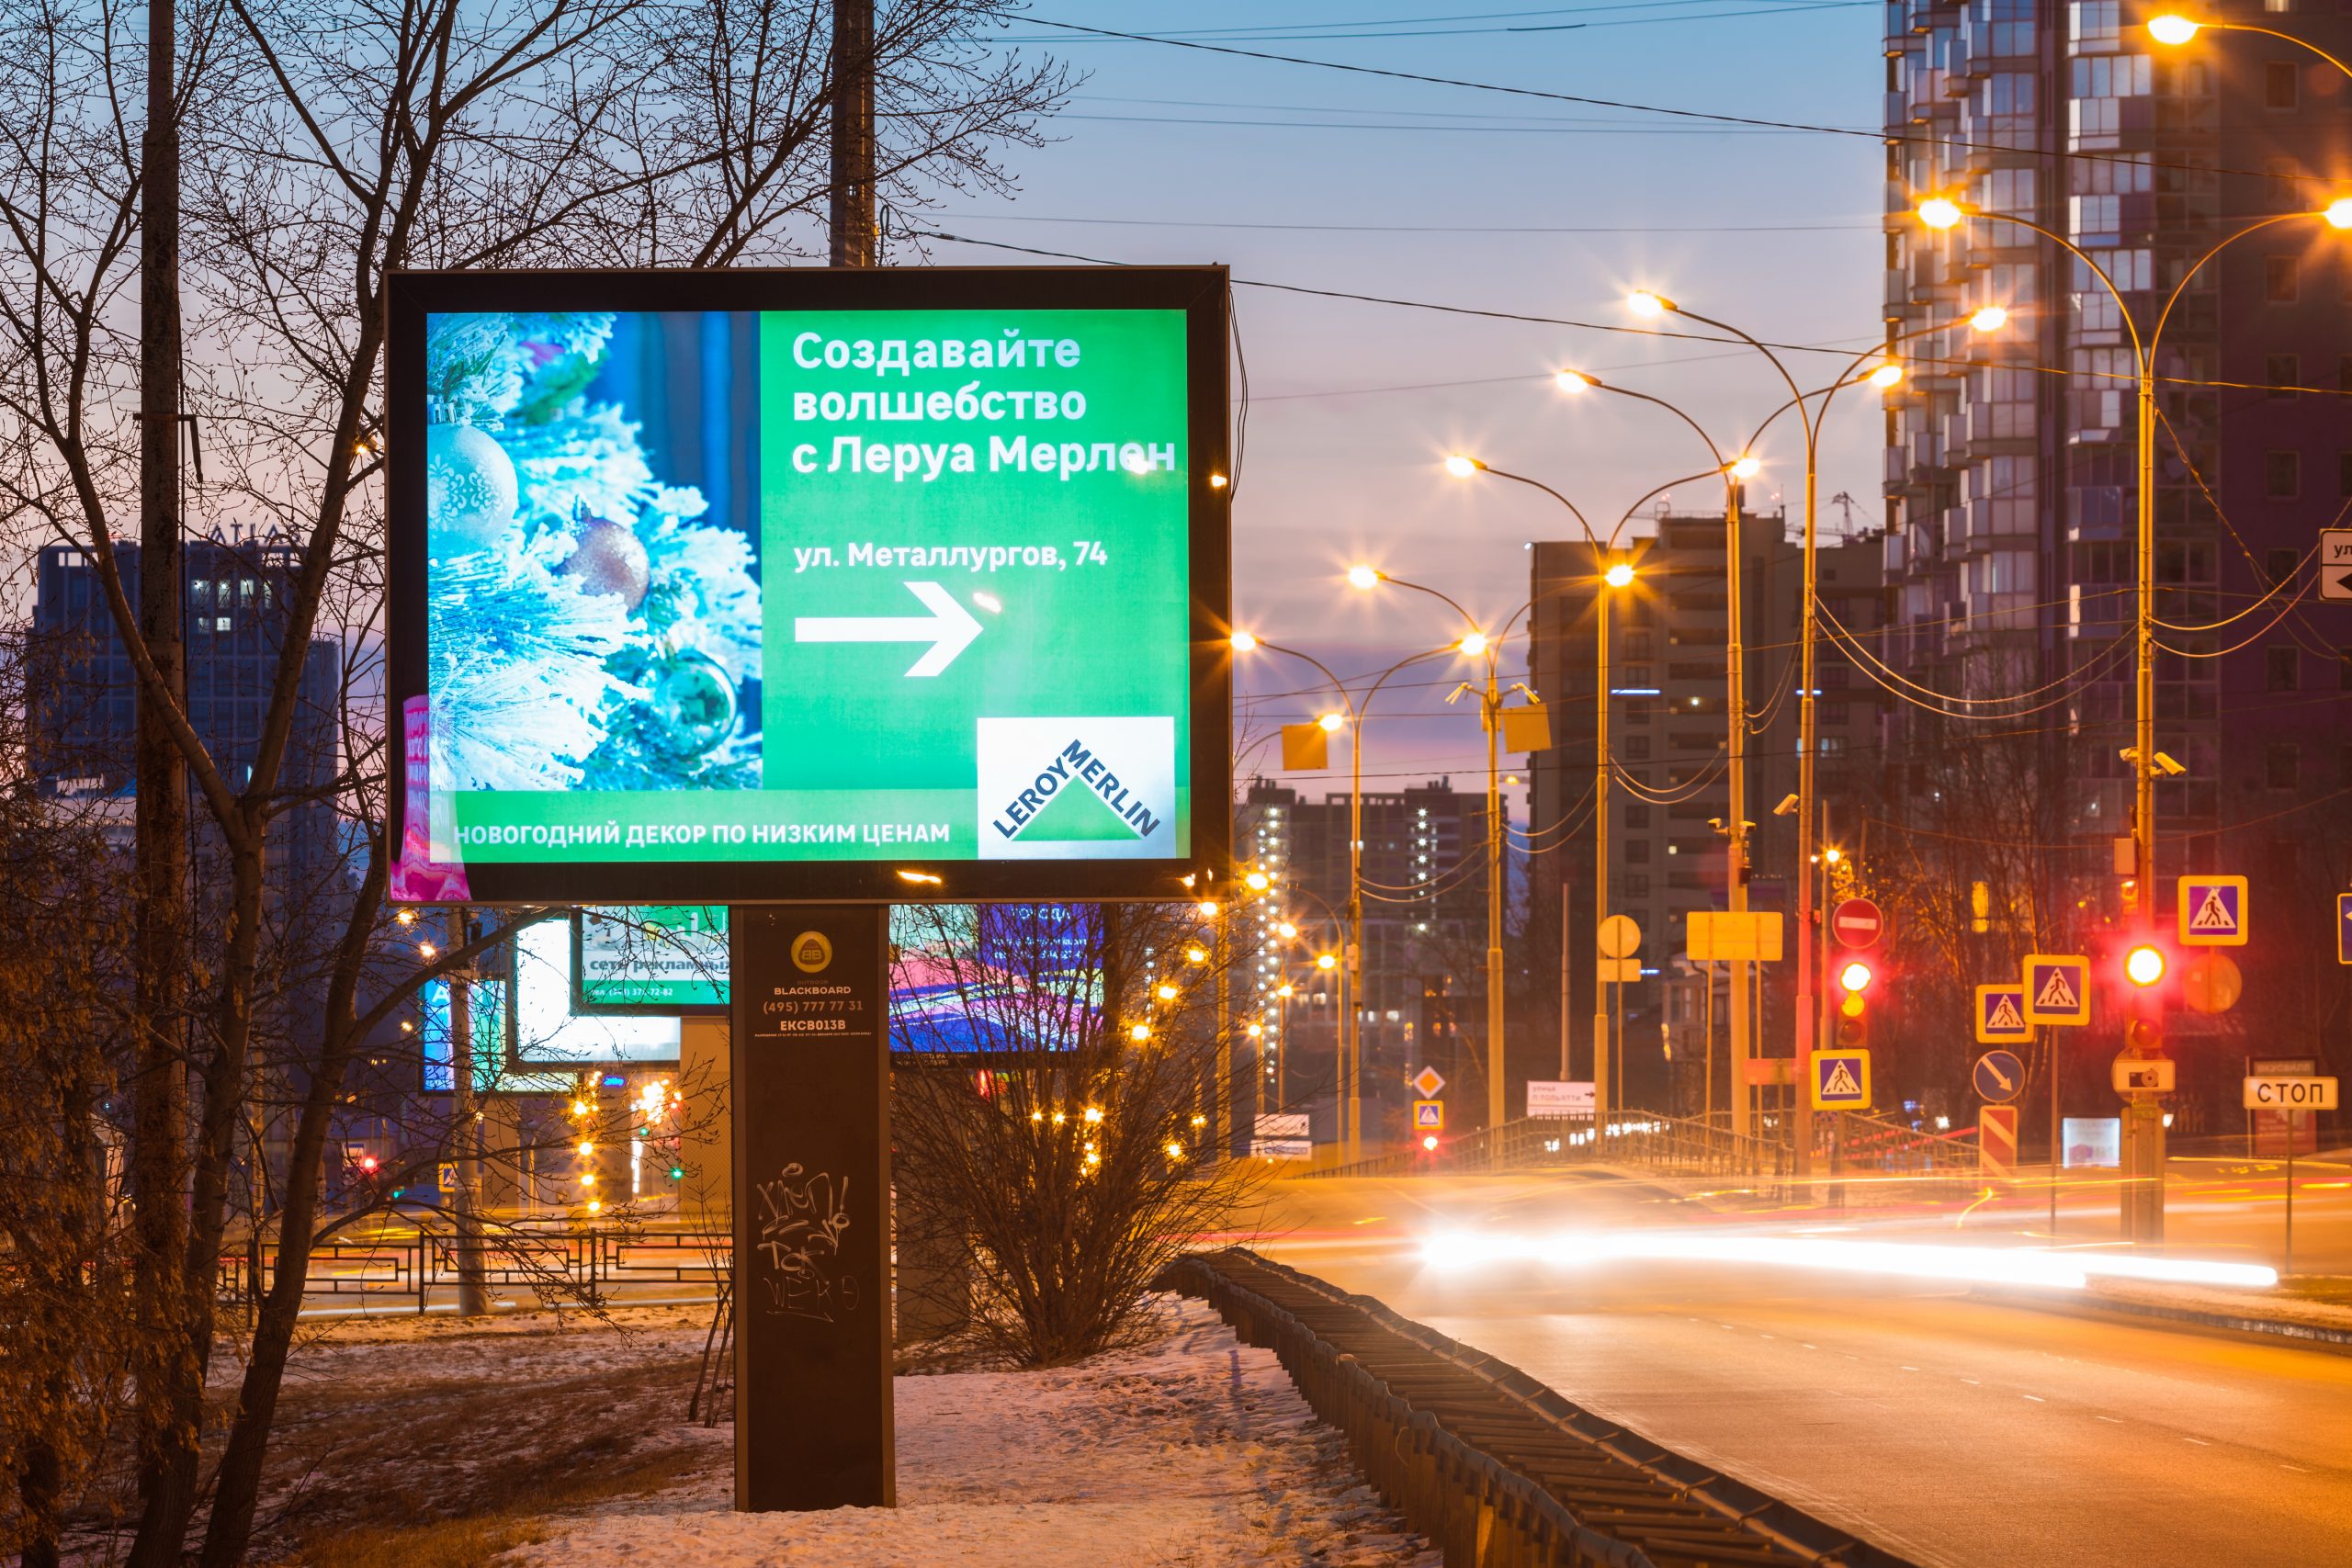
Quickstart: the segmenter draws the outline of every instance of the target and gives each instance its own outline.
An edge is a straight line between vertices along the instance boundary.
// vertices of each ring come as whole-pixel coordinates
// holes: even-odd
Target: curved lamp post
[[[1229,640],[1237,653],[1261,649],[1300,660],[1318,671],[1339,696],[1346,714],[1326,713],[1317,722],[1332,734],[1344,725],[1352,728],[1351,775],[1348,936],[1341,995],[1348,1008],[1343,1043],[1345,1091],[1341,1121],[1345,1161],[1351,1164],[1363,1156],[1362,1099],[1361,1016],[1363,1010],[1362,789],[1363,719],[1373,697],[1391,677],[1412,665],[1455,652],[1456,644],[1413,654],[1378,673],[1361,700],[1354,697],[1340,678],[1313,655],[1237,630]]]
[[[1967,220],[2011,224],[2049,239],[2083,263],[2112,297],[2132,343],[2136,385],[2136,657],[2134,746],[2129,754],[2134,775],[2133,846],[2135,924],[2143,935],[2154,933],[2155,916],[2154,784],[2160,767],[2154,744],[2154,654],[2155,356],[2172,311],[2205,265],[2239,240],[2282,223],[2317,220],[2338,231],[2352,229],[2352,197],[2338,198],[2324,209],[2277,214],[2248,224],[2212,244],[2186,269],[2167,296],[2152,329],[2143,332],[2123,293],[2096,259],[2064,236],[2021,217],[1976,209],[1947,196],[1931,196],[1918,204],[1915,215],[1930,230],[1951,231]],[[2123,1197],[2125,1233],[2135,1243],[2162,1240],[2164,1133],[2156,1104],[2151,1100],[2126,1106]],[[2147,1037],[2161,1041],[2154,992],[2144,991],[2138,1004],[2149,1010]],[[2150,1055],[2140,1030],[2127,1033],[2126,1054],[2139,1058]]]

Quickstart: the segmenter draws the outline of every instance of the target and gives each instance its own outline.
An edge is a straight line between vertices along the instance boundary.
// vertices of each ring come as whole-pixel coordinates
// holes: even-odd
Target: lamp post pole
[[[1261,648],[1301,660],[1321,673],[1340,697],[1351,728],[1348,916],[1340,998],[1346,1008],[1344,1042],[1339,1046],[1343,1058],[1344,1088],[1335,1095],[1342,1104],[1341,1130],[1345,1162],[1353,1163],[1363,1157],[1361,1016],[1363,1010],[1363,852],[1362,772],[1364,715],[1380,688],[1397,672],[1419,662],[1456,651],[1453,645],[1408,656],[1379,673],[1360,702],[1351,695],[1343,682],[1318,660],[1301,650],[1237,632],[1232,640],[1237,652]]]
[[[2133,772],[2133,925],[2145,940],[2155,933],[2155,834],[2154,787],[2159,768],[2154,742],[2154,658],[2157,649],[2154,612],[2155,361],[2165,327],[2192,281],[2219,253],[2238,241],[2279,223],[2319,219],[2338,231],[2352,229],[2352,197],[2338,198],[2323,210],[2282,213],[2256,220],[2217,241],[2183,271],[2166,298],[2153,329],[2143,333],[2122,291],[2098,261],[2064,236],[2015,214],[1972,209],[1945,196],[1921,201],[1916,214],[1930,230],[1950,231],[1968,218],[2014,224],[2054,243],[2082,263],[2109,293],[2132,343],[2135,373],[2136,567],[2134,738],[2130,755]],[[2136,1244],[2160,1244],[2164,1232],[2165,1135],[2160,1107],[2154,1096],[2136,1097],[2124,1107],[2120,1223],[2123,1237]],[[2162,1052],[2162,1004],[2151,991],[2142,998],[2148,1041],[2128,1025],[2125,1054],[2139,1058]]]

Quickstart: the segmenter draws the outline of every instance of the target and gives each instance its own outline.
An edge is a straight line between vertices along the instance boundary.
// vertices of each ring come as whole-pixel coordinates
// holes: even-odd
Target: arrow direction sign
[[[2178,881],[2178,940],[2185,945],[2243,945],[2246,944],[2247,879],[2242,875],[2185,874]]]
[[[2321,531],[2318,567],[2318,597],[2325,601],[2352,602],[2352,529],[2325,529]]]
[[[927,616],[795,617],[795,641],[802,643],[845,642],[930,643],[931,647],[904,672],[910,678],[933,677],[943,672],[982,631],[982,625],[937,582],[910,581],[904,584],[933,614]]]
[[[2024,1069],[2020,1058],[2008,1050],[1996,1050],[1985,1053],[1978,1058],[1973,1070],[1973,1084],[1981,1098],[1996,1104],[2016,1099],[2024,1085]]]

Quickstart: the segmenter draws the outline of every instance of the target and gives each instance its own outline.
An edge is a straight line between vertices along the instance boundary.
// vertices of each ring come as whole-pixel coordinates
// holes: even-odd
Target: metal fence
[[[606,1302],[616,1288],[636,1285],[715,1285],[730,1269],[732,1236],[729,1231],[684,1227],[574,1226],[563,1221],[486,1223],[481,1252],[482,1280],[489,1288],[559,1296],[593,1304]],[[426,1312],[436,1290],[454,1293],[459,1280],[458,1235],[452,1227],[421,1224],[413,1229],[320,1244],[306,1259],[304,1296],[370,1302],[413,1300],[416,1312]],[[222,1255],[219,1289],[225,1303],[252,1305],[272,1287],[277,1275],[279,1248],[271,1243]]]
[[[1317,1176],[1387,1176],[1565,1168],[1588,1165],[1631,1165],[1666,1174],[1733,1178],[1777,1188],[1787,1180],[1791,1161],[1788,1147],[1777,1140],[1739,1134],[1704,1119],[1679,1118],[1630,1110],[1612,1115],[1602,1127],[1592,1117],[1526,1118],[1442,1141],[1434,1151],[1416,1147],[1311,1173]]]

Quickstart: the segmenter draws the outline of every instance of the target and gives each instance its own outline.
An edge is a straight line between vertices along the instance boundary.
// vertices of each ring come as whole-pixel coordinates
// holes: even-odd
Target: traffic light
[[[1425,1154],[1433,1154],[1439,1146],[1440,1136],[1434,1133],[1424,1134],[1420,1140],[1420,1146]]]
[[[2161,948],[2152,943],[2144,942],[2132,946],[2125,955],[2124,967],[2126,978],[2134,986],[2143,988],[2154,986],[2164,979],[2167,967],[2166,956]]]
[[[1841,993],[1835,1035],[1836,1043],[1840,1049],[1853,1050],[1867,1049],[1869,1037],[1868,993],[1876,977],[1871,965],[1860,958],[1849,959],[1838,971],[1837,979]]]

